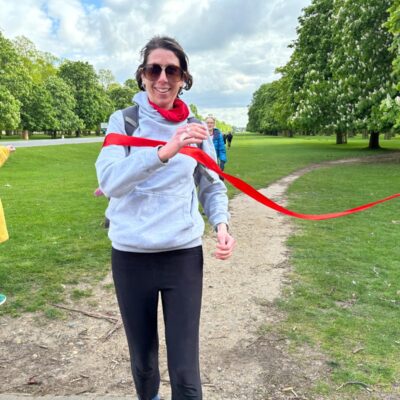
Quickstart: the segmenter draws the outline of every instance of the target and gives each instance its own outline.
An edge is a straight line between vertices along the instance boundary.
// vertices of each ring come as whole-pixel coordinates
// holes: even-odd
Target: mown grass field
[[[398,243],[400,226],[399,203],[397,199],[361,213],[333,220],[314,222],[297,221],[299,229],[289,242],[292,249],[292,263],[294,270],[291,278],[294,283],[280,304],[288,313],[289,317],[284,329],[293,339],[318,345],[326,352],[334,381],[339,385],[348,382],[360,382],[372,387],[380,387],[399,396],[400,363],[400,247]],[[396,163],[386,163],[337,166],[312,172],[293,184],[289,191],[290,207],[308,213],[320,213],[341,210],[398,193],[400,186],[400,160]],[[318,391],[323,394],[330,391],[329,385],[321,382]],[[351,392],[366,390],[359,384],[345,389]]]
[[[290,240],[293,284],[278,305],[288,313],[287,323],[278,328],[296,342],[306,342],[319,347],[326,353],[334,382],[359,381],[372,386],[381,386],[389,391],[400,390],[391,386],[400,380],[400,326],[399,321],[400,291],[399,200],[394,200],[356,215],[328,221],[310,222],[294,220],[299,228]],[[0,308],[0,315],[16,315],[28,311],[42,312],[50,317],[56,315],[51,303],[82,296],[90,296],[90,290],[78,290],[77,284],[95,285],[109,270],[110,245],[102,224],[106,199],[93,197],[96,182],[94,164],[101,145],[97,143],[17,149],[0,171],[0,191],[11,238],[0,246],[0,291],[8,295],[8,302]],[[357,138],[342,146],[335,145],[332,137],[280,138],[245,134],[235,136],[228,157],[226,172],[235,175],[260,188],[300,168],[316,162],[400,151],[400,140],[380,141],[384,149],[374,152],[366,150],[367,142]],[[399,163],[372,163],[323,168],[307,174],[292,185],[289,192],[289,208],[303,213],[321,213],[343,210],[399,192],[400,184]],[[326,382],[320,382],[315,389],[326,396],[334,389]],[[349,385],[344,392],[361,391],[362,387]],[[229,187],[231,197],[237,190]]]

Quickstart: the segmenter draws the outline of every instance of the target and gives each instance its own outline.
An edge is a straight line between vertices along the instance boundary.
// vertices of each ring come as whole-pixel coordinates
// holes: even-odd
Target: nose
[[[158,80],[160,80],[164,82],[165,81],[167,81],[167,77],[166,72],[164,67],[161,72]]]

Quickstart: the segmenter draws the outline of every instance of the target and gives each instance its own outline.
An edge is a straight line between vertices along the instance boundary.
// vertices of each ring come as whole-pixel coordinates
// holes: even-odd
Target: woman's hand
[[[206,128],[202,124],[196,123],[191,123],[184,126],[179,127],[176,131],[172,138],[163,146],[159,148],[158,155],[161,161],[165,162],[176,155],[182,147],[193,144],[200,144],[204,140],[208,138],[208,133]]]
[[[17,149],[12,145],[8,145],[6,146],[10,152],[13,152]]]
[[[234,247],[236,242],[234,238],[229,234],[228,229],[226,224],[222,223],[217,226],[217,248],[214,254],[217,259],[226,260],[232,255]]]

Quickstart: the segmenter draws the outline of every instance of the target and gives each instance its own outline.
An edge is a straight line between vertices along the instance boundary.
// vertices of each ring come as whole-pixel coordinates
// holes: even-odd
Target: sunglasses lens
[[[157,80],[160,76],[163,69],[159,64],[149,64],[143,67],[143,73],[146,79],[153,81]],[[165,73],[167,78],[173,81],[177,81],[181,80],[183,76],[183,72],[181,68],[177,66],[171,65],[165,66]]]
[[[156,64],[152,64],[150,65],[146,65],[143,69],[144,77],[145,75],[146,79],[153,81],[158,79],[162,71],[162,69],[160,65]]]
[[[183,73],[182,69],[179,67],[171,65],[168,65],[165,70],[167,77],[168,77],[175,81],[178,81],[182,79]]]

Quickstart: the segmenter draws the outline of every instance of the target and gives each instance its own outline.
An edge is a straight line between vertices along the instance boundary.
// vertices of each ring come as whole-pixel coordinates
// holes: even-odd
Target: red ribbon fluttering
[[[345,211],[325,214],[303,214],[292,211],[281,206],[259,192],[254,188],[242,180],[234,176],[228,174],[222,171],[214,160],[210,156],[200,149],[196,147],[184,146],[179,153],[188,155],[207,168],[213,171],[230,182],[233,186],[262,204],[283,214],[302,219],[311,220],[323,220],[341,217],[368,209],[378,204],[400,197],[400,193],[395,194],[377,201],[362,205]],[[145,147],[153,147],[167,144],[166,142],[144,138],[119,134],[115,133],[109,133],[104,140],[103,146],[115,145]]]

